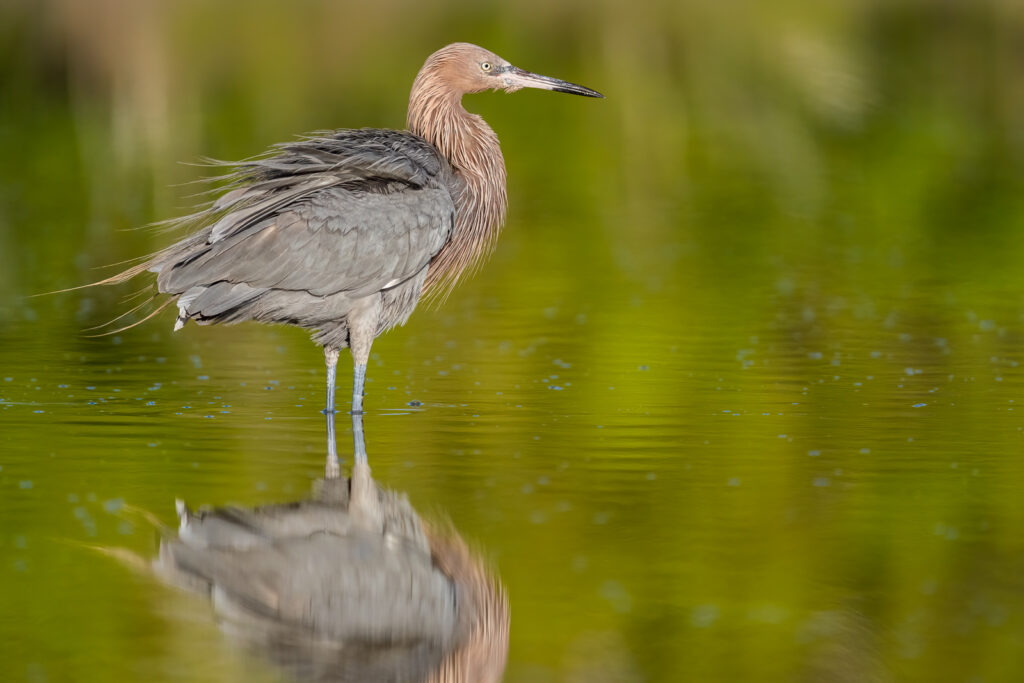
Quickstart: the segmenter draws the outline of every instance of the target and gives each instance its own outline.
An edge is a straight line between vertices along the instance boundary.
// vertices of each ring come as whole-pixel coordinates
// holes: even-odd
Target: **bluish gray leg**
[[[327,396],[326,407],[323,412],[327,414],[335,413],[335,387],[336,367],[339,356],[339,350],[325,347],[324,350],[327,369]]]
[[[355,364],[354,369],[352,403],[352,415],[362,414],[365,380],[367,367],[365,363],[363,364]]]
[[[368,464],[368,459],[366,450],[364,433],[363,428],[362,413],[353,412],[351,417],[352,421],[352,426],[354,453],[354,464]]]
[[[335,431],[335,415],[334,411],[328,412],[324,411],[327,425],[327,459],[325,471],[325,479],[333,479],[340,476],[340,463],[337,454]]]
[[[364,386],[371,347],[380,324],[380,317],[382,305],[380,296],[366,298],[361,304],[361,308],[350,313],[347,320],[349,331],[349,344],[352,354],[354,369],[352,403],[352,414],[361,413],[363,408]]]

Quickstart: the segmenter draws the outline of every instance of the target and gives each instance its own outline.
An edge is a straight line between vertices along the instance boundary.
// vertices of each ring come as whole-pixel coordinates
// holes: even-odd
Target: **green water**
[[[435,12],[414,6],[394,49],[380,52],[369,37],[392,25],[388,8],[363,8],[366,30],[338,41],[343,8],[256,2],[248,12],[185,2],[108,4],[119,11],[83,13],[75,3],[11,4],[4,12],[0,178],[0,679],[39,681],[276,681],[274,668],[223,637],[205,604],[151,581],[95,549],[117,547],[149,558],[159,538],[137,509],[174,524],[174,502],[251,505],[300,498],[324,469],[323,358],[301,330],[252,326],[172,330],[173,312],[113,337],[88,338],[82,330],[124,311],[132,286],[26,299],[27,295],[95,280],[98,267],[157,249],[172,236],[125,229],[176,214],[201,170],[174,164],[205,155],[240,159],[296,132],[334,126],[400,125],[408,86],[424,55],[453,38],[479,41],[522,66],[605,91],[603,102],[539,92],[466,98],[502,136],[510,179],[510,217],[493,260],[445,303],[377,341],[370,364],[365,423],[370,464],[380,484],[406,492],[421,514],[450,521],[488,557],[508,588],[513,616],[507,681],[1016,681],[1024,678],[1024,113],[1020,52],[1024,22],[1012,3],[829,3],[829,10],[745,3],[747,20],[702,3],[665,3],[637,16],[611,3],[491,10],[453,4]],[[338,421],[342,457],[352,452],[345,420]]]

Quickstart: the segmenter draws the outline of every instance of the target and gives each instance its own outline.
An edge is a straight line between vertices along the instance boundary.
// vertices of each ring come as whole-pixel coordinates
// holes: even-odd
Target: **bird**
[[[414,80],[408,101],[407,130],[363,128],[316,132],[276,146],[262,155],[239,162],[210,162],[224,167],[222,194],[203,210],[170,222],[195,228],[193,233],[132,267],[95,284],[117,284],[149,271],[156,273],[157,295],[169,295],[142,323],[174,301],[178,309],[175,331],[191,320],[201,325],[250,321],[287,324],[313,330],[312,340],[323,348],[327,370],[326,414],[335,412],[335,374],[341,348],[350,348],[353,361],[351,413],[361,413],[369,352],[377,335],[406,322],[422,297],[442,299],[491,253],[507,213],[506,171],[498,137],[483,119],[462,106],[463,95],[497,89],[510,93],[527,87],[602,99],[601,93],[574,83],[525,71],[490,51],[470,43],[452,43],[429,55]]]

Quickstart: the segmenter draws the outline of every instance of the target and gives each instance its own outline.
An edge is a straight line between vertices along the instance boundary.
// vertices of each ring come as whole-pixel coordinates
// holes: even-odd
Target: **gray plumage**
[[[459,179],[433,146],[410,132],[364,129],[322,134],[278,147],[275,154],[241,164],[227,179],[240,187],[224,195],[209,211],[186,220],[217,218],[215,223],[154,257],[147,265],[156,273],[159,291],[178,296],[179,322],[232,323],[248,320],[296,325],[317,330],[314,340],[321,345],[344,349],[350,343],[350,321],[370,327],[374,337],[405,321],[416,306],[430,260],[450,238],[455,222],[455,204],[461,190]]]

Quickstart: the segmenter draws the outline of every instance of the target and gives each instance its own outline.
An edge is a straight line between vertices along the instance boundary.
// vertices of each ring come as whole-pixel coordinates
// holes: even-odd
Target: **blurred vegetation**
[[[882,217],[935,241],[972,242],[965,237],[1020,211],[1019,177],[1024,164],[1023,13],[1015,0],[939,2],[928,0],[839,0],[812,7],[803,2],[654,2],[641,7],[617,2],[422,3],[387,2],[351,7],[345,3],[120,0],[9,2],[4,5],[0,65],[5,101],[0,127],[7,163],[2,164],[4,233],[32,256],[8,262],[8,281],[23,282],[45,241],[48,259],[90,252],[90,266],[135,250],[135,242],[97,254],[97,242],[109,242],[112,230],[171,215],[187,201],[174,184],[194,180],[202,172],[180,164],[203,157],[243,158],[300,132],[331,127],[402,126],[409,83],[424,57],[443,43],[465,38],[492,47],[517,64],[594,85],[610,96],[604,103],[540,102],[547,94],[472,97],[467,105],[484,114],[503,138],[511,172],[513,221],[528,226],[538,210],[584,217],[602,227],[594,250],[614,265],[644,272],[657,264],[628,262],[634,238],[664,239],[666,232],[708,233],[717,221],[743,226],[741,241],[805,240],[812,232],[833,240],[835,227],[853,207],[875,207],[863,230]],[[21,211],[41,203],[67,218],[69,206],[86,205],[84,225],[42,233]],[[517,188],[525,180],[559,182],[557,195],[529,198]],[[794,236],[792,217],[813,222],[813,228]]]
[[[1020,399],[1024,301],[1024,6],[1017,0],[654,1],[473,3],[151,0],[9,0],[0,9],[0,373],[15,379],[2,387],[0,530],[0,618],[0,661],[22,664],[40,651],[52,658],[37,679],[174,678],[177,656],[194,665],[215,649],[209,624],[190,636],[147,617],[147,592],[121,586],[119,569],[44,541],[83,535],[64,493],[87,490],[164,510],[176,494],[201,502],[255,502],[301,490],[320,458],[321,424],[306,419],[320,392],[319,357],[302,334],[251,326],[168,335],[172,314],[114,340],[85,340],[79,330],[119,313],[123,291],[90,291],[35,300],[22,295],[91,282],[101,267],[166,245],[168,235],[131,228],[178,214],[204,171],[178,162],[249,156],[301,132],[332,127],[402,127],[411,79],[427,54],[455,39],[480,43],[522,67],[596,88],[608,99],[592,101],[539,92],[466,97],[501,136],[510,176],[509,225],[492,263],[447,303],[377,342],[370,410],[398,410],[416,396],[432,409],[412,415],[367,417],[368,446],[378,479],[449,512],[458,527],[494,551],[513,598],[511,680],[1006,680],[1020,680],[1022,525],[1021,423],[1011,404]],[[167,407],[206,403],[212,393],[234,396],[233,422],[170,417]],[[211,681],[249,676],[233,659],[205,672]],[[109,400],[98,408],[81,405],[85,383]],[[142,406],[154,381],[167,383],[154,408]],[[44,432],[54,459],[36,458]],[[57,406],[32,416],[41,395]],[[557,373],[566,391],[542,390]],[[26,553],[35,573],[14,573]],[[74,602],[102,585],[95,602]]]

